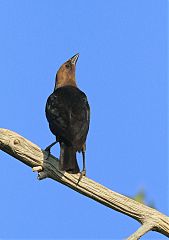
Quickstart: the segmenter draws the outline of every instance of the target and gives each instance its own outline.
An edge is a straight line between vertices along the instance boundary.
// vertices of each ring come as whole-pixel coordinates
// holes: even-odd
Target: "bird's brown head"
[[[55,89],[61,87],[70,85],[71,86],[77,86],[76,84],[75,73],[76,63],[78,59],[79,55],[80,54],[77,54],[75,55],[64,63],[65,64],[62,64],[57,73],[56,76]]]

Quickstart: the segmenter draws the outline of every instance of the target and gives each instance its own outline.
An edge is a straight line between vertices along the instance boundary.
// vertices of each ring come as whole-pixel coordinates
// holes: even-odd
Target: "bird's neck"
[[[58,88],[66,86],[72,86],[77,87],[76,80],[74,79],[63,78],[61,79],[56,77],[55,86],[54,90],[56,90]]]

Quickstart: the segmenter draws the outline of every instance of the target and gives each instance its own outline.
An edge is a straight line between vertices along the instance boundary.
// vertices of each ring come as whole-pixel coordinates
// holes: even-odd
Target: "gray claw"
[[[80,177],[79,177],[77,185],[78,183],[79,185],[79,183],[84,175],[85,177],[86,175],[86,170],[82,170],[80,173]]]

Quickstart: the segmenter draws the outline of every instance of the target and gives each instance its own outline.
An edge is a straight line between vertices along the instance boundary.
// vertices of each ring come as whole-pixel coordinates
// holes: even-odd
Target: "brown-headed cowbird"
[[[81,173],[82,175],[86,175],[85,160],[85,144],[88,131],[89,127],[90,115],[90,110],[86,95],[77,86],[75,75],[76,64],[79,54],[76,54],[62,65],[59,69],[56,75],[54,91],[48,98],[46,105],[46,116],[49,123],[49,127],[51,131],[56,137],[56,141],[47,147],[46,150],[50,152],[50,148],[57,142],[61,143],[60,144],[60,169],[66,171],[70,173],[76,173],[80,172],[76,157],[76,151],[82,151],[83,157],[83,169]]]

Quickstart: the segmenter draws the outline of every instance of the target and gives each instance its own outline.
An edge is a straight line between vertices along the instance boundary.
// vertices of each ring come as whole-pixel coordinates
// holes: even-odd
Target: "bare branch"
[[[33,168],[33,171],[38,171],[39,179],[50,178],[59,182],[90,198],[91,198],[110,208],[127,215],[133,218],[142,224],[143,224],[135,233],[128,238],[128,240],[139,239],[142,235],[151,230],[156,231],[164,235],[169,237],[169,218],[156,210],[118,193],[114,192],[100,184],[84,176],[78,184],[80,174],[71,174],[59,170],[59,161],[55,157],[51,155],[47,160],[45,160],[47,156],[45,151],[23,137],[16,133],[6,129],[0,129],[0,149],[11,155],[25,164]]]
[[[135,240],[140,239],[141,235],[142,236],[149,231],[152,230],[153,226],[150,224],[146,223],[144,224],[134,233],[128,238],[126,239],[129,240]]]

